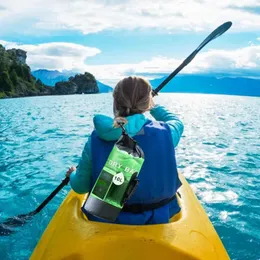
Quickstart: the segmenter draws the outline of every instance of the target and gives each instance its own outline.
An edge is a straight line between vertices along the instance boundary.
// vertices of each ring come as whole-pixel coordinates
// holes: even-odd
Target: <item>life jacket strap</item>
[[[133,204],[127,205],[126,203],[122,209],[122,211],[126,212],[137,213],[143,213],[145,211],[154,210],[161,207],[166,205],[175,199],[176,199],[176,195],[175,193],[172,197],[164,199],[158,202],[149,204]]]

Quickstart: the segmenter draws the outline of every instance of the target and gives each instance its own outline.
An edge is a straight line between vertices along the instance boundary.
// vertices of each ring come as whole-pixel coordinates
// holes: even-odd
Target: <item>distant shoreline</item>
[[[35,95],[23,96],[19,96],[5,97],[1,97],[0,100],[5,99],[13,99],[22,98],[37,97],[41,97],[50,96],[48,97],[55,96],[67,96],[82,95],[87,95],[102,94],[108,94],[113,92],[104,93],[100,92],[102,93],[90,93],[84,94],[86,93],[82,94],[50,94],[52,95],[48,94],[44,95],[45,94],[39,95]]]
[[[247,95],[231,94],[213,93],[203,93],[193,92],[195,93],[189,92],[161,92],[163,93],[159,93],[159,96],[163,94],[179,94],[196,95],[206,95],[213,96],[211,95],[226,96],[230,96],[243,97],[247,97],[260,98],[260,96],[252,95]],[[49,95],[36,95],[28,96],[12,97],[8,97],[0,98],[0,100],[9,99],[25,98],[42,97],[62,96],[71,96],[88,95],[95,95],[106,94],[110,94],[113,92],[104,93],[100,92],[102,93],[97,93],[79,94],[72,94],[66,95],[68,94],[61,95],[57,94]]]

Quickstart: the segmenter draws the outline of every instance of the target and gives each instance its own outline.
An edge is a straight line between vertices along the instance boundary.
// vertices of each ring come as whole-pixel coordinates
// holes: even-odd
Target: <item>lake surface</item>
[[[187,179],[206,211],[232,259],[260,259],[260,112],[260,98],[233,96],[186,94],[161,94],[155,98],[155,102],[165,105],[168,109],[177,114],[183,120],[185,127],[183,136],[176,151],[177,155],[178,166]],[[95,113],[102,113],[112,116],[112,94],[98,94],[96,95],[87,95],[36,97],[0,100],[0,222],[9,217],[34,210],[55,188],[64,177],[66,169],[71,165],[77,165],[84,145],[93,127],[92,118]],[[0,237],[0,253],[1,259],[28,259],[51,218],[69,190],[66,186],[41,213],[37,215],[23,227],[17,228],[15,233],[10,236]]]

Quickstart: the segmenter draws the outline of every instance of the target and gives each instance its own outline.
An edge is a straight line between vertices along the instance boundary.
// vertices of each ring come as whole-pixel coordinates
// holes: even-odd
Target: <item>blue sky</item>
[[[18,0],[2,0],[0,4],[0,43],[7,48],[21,48],[27,51],[27,62],[33,70],[40,69],[88,71],[94,74],[96,78],[106,83],[114,85],[120,78],[130,74],[142,74],[150,79],[159,75],[168,74],[180,64],[184,58],[190,54],[213,29],[227,21],[232,21],[233,25],[227,33],[212,42],[184,69],[182,73],[228,73],[232,75],[248,77],[249,76],[258,77],[260,70],[260,0],[221,0],[217,1],[207,0],[173,0],[169,1],[159,0],[150,1],[146,0],[84,0],[59,0],[55,1],[45,0],[24,0],[22,6]]]

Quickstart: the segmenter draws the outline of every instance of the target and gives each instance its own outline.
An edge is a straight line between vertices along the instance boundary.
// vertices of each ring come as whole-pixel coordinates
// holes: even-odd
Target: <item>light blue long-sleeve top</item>
[[[91,189],[92,160],[91,147],[91,137],[89,137],[87,141],[83,150],[81,158],[79,162],[77,170],[70,175],[70,184],[73,190],[78,193],[81,194],[89,192]],[[176,148],[179,142],[181,137],[184,130],[184,126],[180,119],[175,115],[167,110],[164,106],[157,105],[151,109],[150,113],[155,120],[164,122],[168,124],[170,128],[174,147]],[[104,140],[109,141],[114,141],[118,140],[122,132],[120,128],[113,128],[113,118],[103,115],[96,115],[93,120],[95,128],[99,137]],[[137,114],[126,117],[128,122],[125,126],[127,133],[132,137],[138,133],[147,121],[149,119],[143,114]]]

